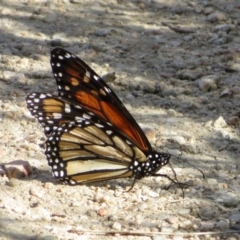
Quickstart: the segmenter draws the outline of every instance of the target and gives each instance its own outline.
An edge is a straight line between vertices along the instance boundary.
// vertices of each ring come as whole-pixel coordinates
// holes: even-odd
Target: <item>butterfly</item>
[[[54,177],[65,183],[73,185],[101,181],[119,178],[134,177],[133,186],[136,179],[140,179],[147,176],[162,176],[167,178],[176,183],[175,180],[171,179],[168,175],[157,173],[162,167],[170,163],[170,154],[154,151],[144,133],[138,124],[113,91],[104,81],[101,77],[84,62],[76,56],[65,50],[60,48],[56,48],[51,51],[51,65],[58,89],[58,95],[47,94],[37,92],[29,94],[26,98],[27,107],[32,115],[37,119],[43,128],[47,137],[45,154]]]

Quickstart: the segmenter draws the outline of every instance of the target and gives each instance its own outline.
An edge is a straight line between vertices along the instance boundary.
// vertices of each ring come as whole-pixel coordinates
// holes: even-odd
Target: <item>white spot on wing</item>
[[[39,97],[41,99],[46,98],[46,95],[44,94],[40,94]]]
[[[63,177],[64,177],[64,172],[62,171],[60,171],[60,176]]]
[[[65,56],[65,58],[71,58],[71,55],[68,53],[66,53]]]
[[[78,123],[79,122],[83,121],[82,117],[76,116],[75,119]]]
[[[83,116],[83,118],[87,119],[91,119],[91,115],[90,117],[89,115],[84,113]]]
[[[99,128],[103,128],[104,126],[100,124],[96,123],[95,126],[97,126]]]
[[[70,105],[66,103],[65,104],[65,109],[64,109],[66,113],[70,113],[71,111]]]
[[[90,72],[88,71],[86,71],[85,75],[89,78],[90,78]]]
[[[108,88],[109,87],[104,86],[105,91],[109,93],[112,91]]]
[[[106,132],[109,136],[110,135],[113,133],[111,130],[107,130]]]
[[[77,105],[74,105],[74,107],[78,109],[82,109],[82,107]]]
[[[95,75],[93,76],[96,81],[100,80],[99,79],[99,77]]]
[[[62,118],[62,114],[60,113],[53,113],[54,120],[55,119],[61,119]]]

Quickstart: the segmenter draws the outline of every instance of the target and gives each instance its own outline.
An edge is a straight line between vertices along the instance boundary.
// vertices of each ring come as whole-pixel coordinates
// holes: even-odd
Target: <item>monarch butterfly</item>
[[[118,178],[134,177],[133,186],[136,180],[146,176],[162,176],[176,182],[166,175],[157,173],[161,168],[169,163],[170,155],[166,153],[153,151],[149,141],[140,127],[110,87],[83,61],[71,53],[61,48],[57,48],[51,51],[51,65],[58,89],[58,96],[41,93],[30,93],[26,98],[27,107],[33,116],[36,117],[43,128],[47,137],[45,154],[54,177],[70,185],[100,181]]]

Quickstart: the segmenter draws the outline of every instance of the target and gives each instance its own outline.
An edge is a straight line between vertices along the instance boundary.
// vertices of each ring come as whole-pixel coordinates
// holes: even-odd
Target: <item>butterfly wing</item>
[[[130,177],[134,174],[130,167],[132,164],[132,159],[137,159],[143,162],[147,160],[145,154],[124,134],[111,125],[101,119],[93,113],[79,106],[66,102],[59,97],[50,94],[32,93],[27,98],[28,107],[31,112],[39,121],[49,136],[46,142],[46,149],[45,153],[49,164],[55,177],[68,184],[73,184],[106,180],[116,178]],[[59,127],[59,119],[65,119]]]
[[[137,153],[139,157],[146,158],[145,154],[140,151],[131,144],[127,139],[104,122],[99,121],[97,124],[95,120],[82,119],[76,122],[69,122],[64,124],[47,139],[46,146],[46,155],[50,166],[55,177],[58,178],[64,182],[72,185],[82,183],[100,181],[117,178],[129,177],[133,175],[132,171],[129,167],[131,164],[133,156]]]
[[[112,124],[116,128],[122,132],[131,139],[132,139],[139,148],[146,152],[151,151],[151,145],[143,132],[137,123],[112,90],[89,66],[76,56],[65,50],[60,48],[57,48],[51,51],[51,64],[54,76],[58,85],[59,96],[81,106],[94,113],[102,119]]]
[[[45,135],[48,136],[55,130],[65,122],[74,121],[79,114],[79,109],[82,108],[78,105],[73,105],[63,100],[57,96],[42,93],[34,92],[27,95],[26,100],[27,107],[32,115],[37,118],[40,124],[44,129]]]

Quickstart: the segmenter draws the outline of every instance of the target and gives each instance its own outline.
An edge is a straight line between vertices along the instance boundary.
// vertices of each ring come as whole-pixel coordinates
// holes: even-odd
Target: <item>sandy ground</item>
[[[167,1],[155,0],[127,1],[123,0],[85,1],[8,0],[0,2],[0,97],[0,164],[18,160],[28,161],[33,168],[33,172],[29,177],[9,180],[5,175],[0,178],[0,239],[85,239],[138,239],[142,240],[185,239],[240,239],[240,167],[239,128],[240,106],[240,38],[239,34],[240,18],[240,4],[239,0],[225,1],[220,0]],[[153,146],[159,151],[171,153],[173,166],[180,181],[190,184],[184,189],[185,199],[179,186],[172,186],[168,191],[169,180],[159,177],[145,178],[137,182],[131,192],[125,192],[132,183],[132,179],[121,179],[74,187],[63,185],[52,177],[44,153],[45,136],[42,129],[26,108],[24,99],[28,93],[35,91],[56,93],[57,89],[49,64],[50,52],[54,47],[62,47],[81,57],[87,63],[100,75],[115,72],[117,78],[109,84],[143,128]],[[204,172],[205,180],[199,171],[185,162],[181,163],[178,156]],[[160,173],[172,174],[170,167],[164,167]]]

